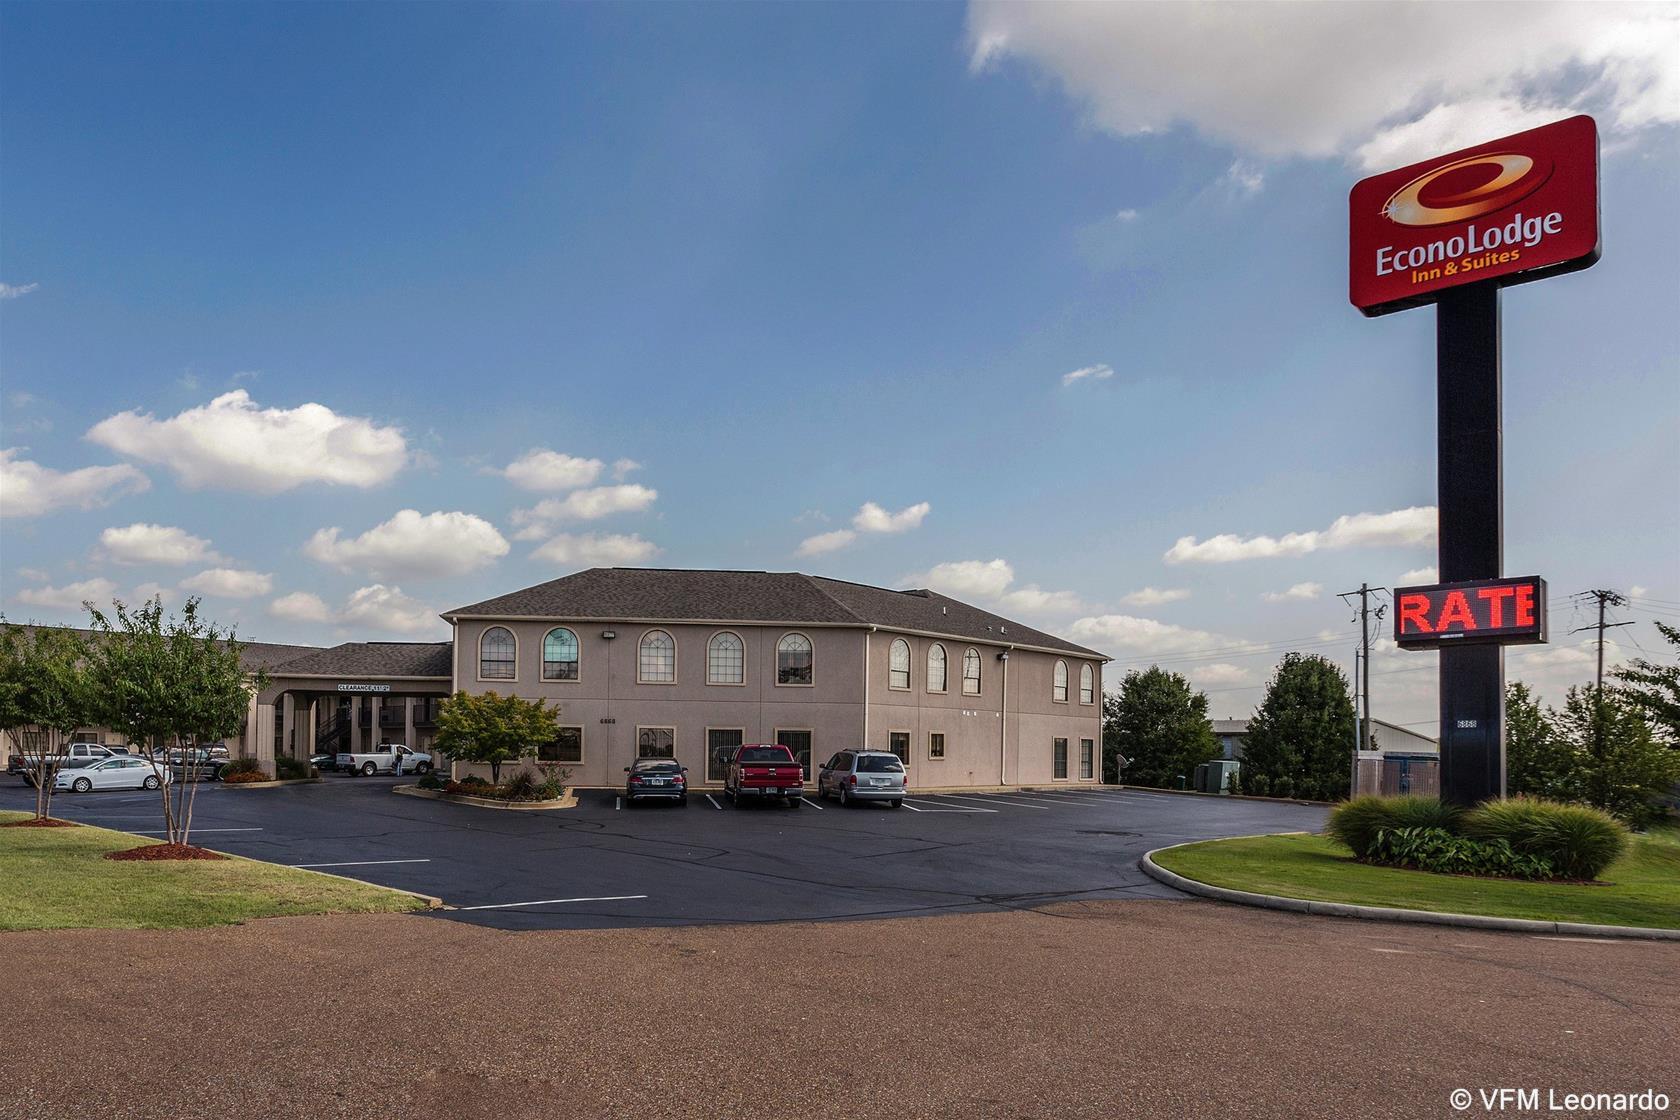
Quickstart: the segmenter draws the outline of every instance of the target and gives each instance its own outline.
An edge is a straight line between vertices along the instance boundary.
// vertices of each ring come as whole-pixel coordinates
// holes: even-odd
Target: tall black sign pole
[[[1486,281],[1446,290],[1437,297],[1439,582],[1445,583],[1501,577],[1503,559],[1500,289]],[[1465,806],[1504,794],[1504,651],[1500,644],[1443,647],[1439,653],[1442,798]]]

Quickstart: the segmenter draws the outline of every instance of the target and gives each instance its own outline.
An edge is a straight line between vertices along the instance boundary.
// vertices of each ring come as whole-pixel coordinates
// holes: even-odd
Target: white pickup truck
[[[434,768],[431,754],[414,751],[404,744],[382,743],[367,752],[340,752],[335,757],[335,766],[339,771],[367,776],[396,773],[399,765],[402,774],[426,774]]]

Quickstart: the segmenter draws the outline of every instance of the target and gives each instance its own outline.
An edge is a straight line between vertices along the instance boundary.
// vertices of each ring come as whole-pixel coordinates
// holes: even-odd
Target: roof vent
[[[942,604],[941,609],[942,615],[948,615],[948,608]]]
[[[912,589],[902,592],[905,594],[925,598],[930,598],[930,592],[925,589]]]
[[[1003,634],[1007,633],[1006,627],[1000,624],[998,630],[999,634]]]

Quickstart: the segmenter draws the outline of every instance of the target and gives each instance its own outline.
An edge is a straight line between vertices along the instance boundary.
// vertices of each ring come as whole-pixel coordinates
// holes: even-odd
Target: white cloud
[[[1629,587],[1627,594],[1633,598],[1646,598],[1649,594],[1649,589],[1640,585],[1633,585]]]
[[[1200,688],[1231,687],[1254,682],[1254,673],[1250,670],[1224,661],[1210,664],[1192,666],[1184,671]]]
[[[954,598],[990,606],[998,610],[1036,616],[1065,615],[1082,609],[1083,605],[1074,593],[1066,591],[1047,591],[1033,584],[1016,587],[1014,570],[1006,560],[998,558],[988,561],[971,560],[941,563],[924,573],[908,577],[904,582],[938,591]]]
[[[1136,220],[1139,216],[1139,211],[1131,208],[1124,208],[1115,212],[1114,217],[1115,220],[1123,223],[1128,223]]]
[[[50,578],[50,574],[44,570],[28,567],[24,567],[16,569],[18,577],[31,582],[45,582]]]
[[[1076,369],[1062,375],[1061,383],[1065,388],[1081,381],[1097,381],[1111,379],[1114,372],[1108,364],[1097,364]]]
[[[66,472],[61,472],[18,457],[25,448],[0,449],[0,516],[13,517],[35,516],[68,506],[87,510],[107,505],[122,496],[147,490],[151,483],[143,473],[128,464],[88,467]]]
[[[351,594],[341,614],[342,620],[353,628],[362,628],[413,635],[438,632],[446,626],[432,609],[406,595],[398,587],[375,584],[357,590]]]
[[[1022,4],[998,0],[971,3],[967,23],[972,66],[981,71],[1013,56],[1054,77],[1099,128],[1123,137],[1158,133],[1187,124],[1209,137],[1261,157],[1343,157],[1374,170],[1503,135],[1517,127],[1592,110],[1610,132],[1627,132],[1680,119],[1680,68],[1673,63],[1680,11],[1675,5],[1598,4]]]
[[[1199,542],[1194,536],[1182,536],[1163,556],[1167,563],[1220,563],[1263,558],[1299,556],[1321,550],[1333,550],[1357,547],[1433,545],[1436,536],[1437,518],[1435,506],[1413,507],[1381,514],[1363,513],[1338,517],[1326,530],[1289,533],[1277,538],[1263,535],[1245,538],[1232,534],[1221,534]]]
[[[104,578],[95,578],[55,588],[51,586],[24,589],[15,596],[19,602],[34,606],[64,609],[77,609],[86,601],[102,604],[109,600],[116,591],[114,582]]]
[[[578,490],[561,498],[544,499],[531,508],[513,510],[512,523],[521,527],[515,539],[538,539],[548,535],[554,525],[569,522],[596,520],[617,514],[644,511],[659,497],[657,490],[637,484],[618,484]]]
[[[861,533],[900,533],[918,528],[931,509],[930,504],[924,501],[904,508],[895,513],[890,513],[875,502],[865,502],[853,519],[853,528]]]
[[[1151,586],[1129,593],[1121,599],[1122,604],[1135,607],[1152,607],[1189,599],[1192,593],[1187,589],[1158,589]]]
[[[1240,195],[1252,195],[1258,193],[1264,187],[1265,177],[1263,169],[1251,160],[1239,159],[1231,164],[1224,176],[1224,182]]]
[[[331,619],[332,612],[325,602],[318,596],[312,593],[300,591],[281,596],[270,603],[266,612],[274,617],[292,621],[315,623],[325,623]]]
[[[429,577],[462,575],[491,563],[510,552],[510,544],[491,523],[471,513],[439,511],[423,515],[413,509],[402,509],[385,522],[353,538],[341,539],[338,526],[317,531],[302,548],[308,557],[347,571],[359,571],[382,577]]]
[[[1438,570],[1434,565],[1430,565],[1406,571],[1400,576],[1398,582],[1400,586],[1423,585],[1439,583]]]
[[[178,590],[150,580],[139,585],[132,592],[131,600],[138,602],[147,602],[153,599],[159,599],[166,604],[172,603],[178,598]]]
[[[604,466],[600,459],[575,457],[547,449],[532,449],[509,465],[501,473],[516,485],[526,490],[551,492],[570,490],[591,485],[597,480]]]
[[[252,598],[267,594],[271,591],[273,580],[270,574],[247,570],[224,568],[213,568],[201,572],[181,582],[180,586],[183,590],[222,598],[241,599]]]
[[[118,563],[132,565],[146,564],[181,565],[213,562],[222,558],[212,549],[210,540],[191,535],[181,528],[148,523],[136,523],[123,527],[109,527],[100,534],[100,550],[103,556]]]
[[[612,478],[616,481],[621,482],[630,474],[642,469],[644,464],[629,458],[619,458],[614,461],[611,472]]]
[[[1312,582],[1301,582],[1293,585],[1284,592],[1266,592],[1261,596],[1265,601],[1273,603],[1295,601],[1309,601],[1316,600],[1322,594],[1323,588],[1320,583]]]
[[[1234,653],[1253,647],[1254,643],[1222,636],[1214,633],[1124,614],[1106,614],[1075,619],[1067,629],[1067,636],[1076,641],[1109,652],[1125,651],[1134,655],[1157,656],[1194,650],[1219,649]]]
[[[125,455],[167,466],[184,486],[220,488],[272,494],[314,482],[369,487],[388,481],[409,461],[408,447],[399,427],[383,427],[368,419],[339,415],[321,404],[307,403],[292,409],[259,408],[244,389],[233,390],[166,420],[129,410],[110,417],[90,428],[86,438]]]
[[[797,554],[806,556],[823,554],[848,546],[857,539],[857,533],[848,529],[838,529],[806,538],[799,545]]]
[[[21,285],[13,285],[0,283],[0,300],[10,300],[29,294],[39,289],[40,285],[36,281]]]
[[[660,552],[657,546],[637,535],[593,534],[558,534],[531,553],[533,559],[563,565],[578,567],[607,566],[631,566],[643,563]]]

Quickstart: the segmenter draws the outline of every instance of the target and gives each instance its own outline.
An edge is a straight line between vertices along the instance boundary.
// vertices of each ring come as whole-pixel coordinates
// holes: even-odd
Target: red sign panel
[[[1545,581],[1538,577],[1523,577],[1395,589],[1395,642],[1403,648],[1427,648],[1464,642],[1539,643],[1547,641]]]
[[[1583,115],[1364,179],[1350,191],[1350,301],[1370,317],[1430,302],[1435,293],[1458,285],[1496,279],[1506,286],[1591,266],[1600,256],[1598,193],[1598,141],[1595,121]]]

